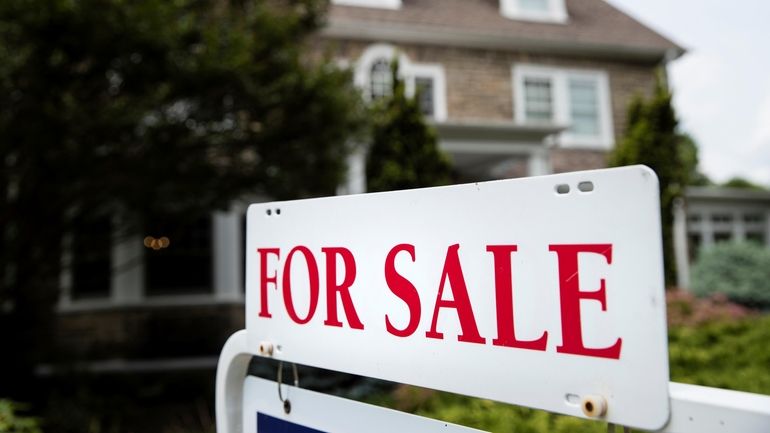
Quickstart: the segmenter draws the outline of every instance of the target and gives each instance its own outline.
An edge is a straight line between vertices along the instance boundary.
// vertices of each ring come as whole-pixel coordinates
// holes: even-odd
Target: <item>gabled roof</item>
[[[500,14],[499,0],[403,0],[401,8],[396,10],[336,5],[331,6],[328,26],[323,33],[331,37],[456,46],[609,57],[630,58],[652,61],[670,60],[685,52],[680,46],[640,23],[633,18],[602,0],[565,0],[569,17],[567,23],[549,23],[507,19]]]

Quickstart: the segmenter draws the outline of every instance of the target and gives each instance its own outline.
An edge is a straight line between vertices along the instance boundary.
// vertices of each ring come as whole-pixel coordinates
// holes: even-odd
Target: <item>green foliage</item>
[[[729,180],[725,182],[722,186],[732,188],[746,189],[760,191],[766,191],[767,189],[760,185],[754,183],[746,179],[739,177],[734,177]]]
[[[770,316],[734,321],[719,321],[693,327],[676,326],[669,330],[670,369],[672,381],[765,394],[770,394],[770,344]],[[429,391],[430,397],[424,397],[425,390],[409,392],[399,391],[377,402],[423,415],[496,433],[592,433],[602,433],[608,431],[605,423],[552,414],[546,412],[445,393]],[[415,399],[416,394],[422,397]]]
[[[425,122],[416,97],[412,98],[407,97],[404,82],[397,75],[398,65],[396,61],[392,67],[393,81],[393,90],[391,95],[376,103],[372,111],[375,118],[372,131],[372,141],[368,153],[366,170],[368,190],[372,192],[444,185],[450,182],[451,166],[447,157],[438,147],[436,133]]]
[[[608,163],[612,166],[643,164],[653,169],[657,174],[660,184],[661,211],[666,280],[669,285],[676,281],[673,247],[673,201],[682,196],[685,187],[697,178],[697,148],[690,137],[677,132],[677,119],[671,102],[672,96],[663,81],[659,79],[653,96],[648,102],[639,97],[635,98],[629,106],[626,134],[610,156]]]
[[[770,250],[761,245],[751,242],[728,242],[717,244],[702,251],[692,269],[692,289],[698,296],[707,296],[715,294],[722,294],[727,296],[731,301],[746,305],[764,307],[770,307]]]
[[[770,314],[757,318],[735,321],[718,321],[695,327],[673,327],[669,333],[669,347],[670,369],[672,380],[680,382],[770,395],[770,325]]]
[[[39,433],[43,430],[41,430],[37,419],[29,417],[21,416],[17,413],[24,408],[23,407],[12,401],[0,399],[0,433]]]
[[[0,368],[10,372],[29,371],[50,347],[51,309],[57,298],[63,234],[76,225],[88,227],[108,216],[121,230],[136,229],[146,215],[166,214],[192,220],[247,194],[263,194],[279,199],[333,194],[344,175],[351,134],[361,126],[360,98],[348,74],[321,62],[311,64],[302,58],[307,38],[320,27],[328,0],[292,0],[273,2],[246,0],[0,0],[0,225],[4,244],[0,252],[0,331],[8,347],[20,348],[17,356],[0,360]],[[29,380],[11,372],[9,382]]]

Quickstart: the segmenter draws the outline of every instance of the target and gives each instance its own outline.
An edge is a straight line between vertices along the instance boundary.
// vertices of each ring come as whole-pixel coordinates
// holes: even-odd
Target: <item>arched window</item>
[[[391,94],[393,85],[393,80],[391,68],[389,61],[381,58],[373,62],[370,72],[369,89],[369,95],[371,100],[376,100],[380,98],[388,96]]]

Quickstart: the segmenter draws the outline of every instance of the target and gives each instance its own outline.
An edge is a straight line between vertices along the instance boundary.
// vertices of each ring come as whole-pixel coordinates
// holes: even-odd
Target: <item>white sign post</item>
[[[591,417],[626,426],[653,430],[663,427],[669,419],[667,340],[657,177],[648,167],[630,167],[427,189],[252,205],[248,211],[246,344],[252,351],[280,360],[459,393],[581,417]]]

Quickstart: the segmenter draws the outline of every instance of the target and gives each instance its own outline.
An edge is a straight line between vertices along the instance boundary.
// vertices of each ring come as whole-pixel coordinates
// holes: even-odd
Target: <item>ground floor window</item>
[[[209,215],[188,221],[163,216],[147,218],[143,242],[145,254],[145,293],[149,296],[158,295],[191,294],[207,293],[212,291],[213,281],[212,268],[213,264],[212,245],[212,221]]]

